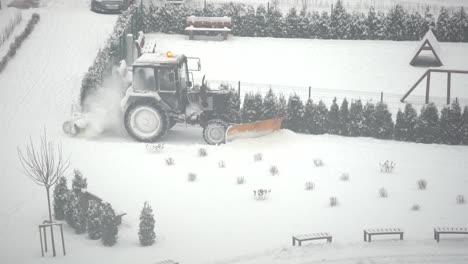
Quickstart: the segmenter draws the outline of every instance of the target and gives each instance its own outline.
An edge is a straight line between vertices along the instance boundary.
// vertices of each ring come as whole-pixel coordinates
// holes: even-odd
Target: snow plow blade
[[[280,117],[282,118],[277,118],[259,121],[229,126],[226,132],[226,142],[232,141],[236,139],[245,138],[251,138],[260,137],[271,133],[280,129],[281,129],[282,123],[286,117]]]

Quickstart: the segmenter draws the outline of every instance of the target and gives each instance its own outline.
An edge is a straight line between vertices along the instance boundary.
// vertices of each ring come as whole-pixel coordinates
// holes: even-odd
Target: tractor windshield
[[[178,73],[181,85],[184,87],[188,86],[187,85],[187,81],[189,81],[188,70],[187,71],[187,66],[186,62],[182,63],[181,63],[178,68]]]

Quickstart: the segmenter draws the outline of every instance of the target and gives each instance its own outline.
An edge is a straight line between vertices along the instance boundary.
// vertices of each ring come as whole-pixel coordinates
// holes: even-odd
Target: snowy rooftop
[[[167,54],[157,53],[144,53],[135,61],[133,65],[137,65],[141,66],[148,65],[158,66],[161,65],[173,64],[177,64],[184,59],[184,55],[176,55],[168,56]]]

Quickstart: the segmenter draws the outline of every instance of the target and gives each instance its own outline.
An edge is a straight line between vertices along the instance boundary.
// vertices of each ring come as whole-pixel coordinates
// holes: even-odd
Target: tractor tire
[[[139,103],[134,103],[127,108],[124,118],[125,127],[130,136],[136,140],[142,142],[155,142],[164,136],[168,129],[169,119],[166,113],[158,105],[148,102],[141,102]]]
[[[228,127],[228,124],[222,120],[218,119],[214,119],[207,122],[206,126],[204,126],[203,131],[203,137],[207,144],[212,145],[217,145],[224,144],[226,140],[226,131]]]

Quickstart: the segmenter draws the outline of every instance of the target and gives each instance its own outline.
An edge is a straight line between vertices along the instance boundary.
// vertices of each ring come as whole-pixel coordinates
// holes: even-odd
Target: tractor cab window
[[[155,72],[153,68],[145,67],[138,67],[134,70],[133,77],[133,86],[134,90],[139,91],[156,91],[156,79],[154,74]]]
[[[181,85],[186,88],[187,82],[189,79],[187,70],[187,66],[186,63],[182,63],[178,68],[178,73],[180,80]]]
[[[176,77],[174,69],[170,69],[160,68],[158,72],[159,81],[160,87],[159,85],[160,91],[176,91]]]

